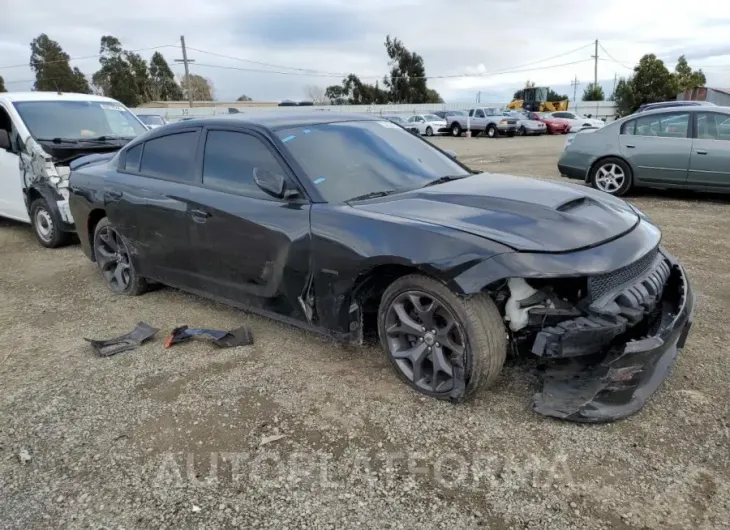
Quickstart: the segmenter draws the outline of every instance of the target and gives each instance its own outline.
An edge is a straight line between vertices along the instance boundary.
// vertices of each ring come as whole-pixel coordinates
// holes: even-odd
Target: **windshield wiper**
[[[102,135],[102,136],[91,138],[82,138],[78,140],[84,142],[104,142],[117,140],[121,140],[128,141],[134,139],[134,137],[125,137],[113,135]]]
[[[364,200],[373,198],[382,197],[403,191],[403,190],[394,189],[392,190],[382,190],[370,192],[365,194],[348,199],[349,200],[346,202]]]
[[[36,141],[41,142],[49,142],[58,144],[63,143],[68,143],[77,144],[79,139],[72,138],[68,138],[56,137],[54,138],[37,138]]]
[[[444,176],[434,180],[427,183],[421,187],[427,187],[441,184],[455,180],[458,180],[469,176],[471,175],[450,175]]]

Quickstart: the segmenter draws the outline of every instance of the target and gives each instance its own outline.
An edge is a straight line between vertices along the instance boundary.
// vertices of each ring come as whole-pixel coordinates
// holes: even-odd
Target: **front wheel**
[[[497,135],[497,128],[493,125],[489,125],[486,130],[486,133],[487,137],[491,138],[495,138]]]
[[[67,245],[70,241],[72,235],[61,230],[61,220],[57,212],[50,207],[45,199],[38,197],[31,203],[30,212],[30,216],[33,230],[37,240],[43,246],[47,248],[56,248]]]
[[[518,132],[519,136],[525,136],[527,135],[527,131],[525,127],[523,126],[521,126]]]
[[[95,259],[108,288],[115,293],[133,296],[143,294],[148,288],[146,280],[138,275],[135,270],[127,246],[122,237],[110,223],[108,218],[103,218],[97,225],[94,232],[93,247]]]
[[[387,288],[382,298],[378,314],[378,328],[381,344],[398,376],[412,388],[430,397],[460,401],[468,398],[495,381],[504,363],[507,349],[507,336],[499,310],[488,295],[480,294],[466,298],[456,295],[440,282],[415,273],[398,279]]]
[[[430,126],[426,128],[426,136],[430,137],[433,136],[433,130]]]
[[[609,157],[596,164],[591,174],[590,181],[592,186],[597,189],[615,196],[623,196],[628,192],[632,185],[632,176],[630,168],[627,163],[620,159],[613,157]]]
[[[458,123],[453,123],[451,129],[452,136],[457,137],[461,136],[462,132],[462,128],[461,127]]]

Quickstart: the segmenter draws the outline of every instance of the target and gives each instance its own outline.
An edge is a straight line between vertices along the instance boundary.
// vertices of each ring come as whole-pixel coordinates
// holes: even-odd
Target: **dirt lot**
[[[652,191],[630,198],[664,228],[665,245],[684,262],[696,291],[698,306],[693,332],[671,378],[640,413],[627,420],[597,427],[553,421],[530,412],[529,401],[538,384],[519,362],[509,361],[497,386],[461,407],[422,398],[397,380],[377,346],[345,347],[308,333],[165,288],[134,299],[112,295],[77,246],[54,251],[40,249],[26,226],[0,223],[0,526],[7,528],[225,528],[229,527],[308,528],[370,527],[375,528],[713,528],[730,527],[730,368],[728,361],[730,334],[730,218],[727,199]],[[490,171],[556,178],[556,162],[564,137],[496,139],[437,138],[436,143],[456,151],[467,164]],[[257,344],[223,351],[201,341],[163,350],[162,336],[177,324],[232,328],[244,322],[253,328]],[[140,319],[163,329],[157,339],[134,351],[105,359],[96,358],[81,337],[107,338],[131,330]]]

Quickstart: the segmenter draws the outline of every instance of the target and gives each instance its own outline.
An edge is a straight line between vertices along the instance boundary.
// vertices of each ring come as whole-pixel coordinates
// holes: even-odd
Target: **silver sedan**
[[[503,114],[508,117],[515,118],[518,120],[518,128],[517,132],[520,136],[545,134],[547,131],[545,124],[539,121],[531,119],[526,114],[515,111],[504,111]]]
[[[670,108],[634,114],[598,129],[580,132],[569,138],[557,165],[562,176],[582,180],[598,189],[616,196],[624,195],[633,187],[682,188],[718,192],[730,192],[730,107],[705,107]]]

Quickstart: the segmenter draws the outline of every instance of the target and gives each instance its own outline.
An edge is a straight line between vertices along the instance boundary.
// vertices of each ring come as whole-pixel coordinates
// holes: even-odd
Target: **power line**
[[[616,60],[605,48],[601,43],[597,41],[599,46],[604,53],[608,56],[610,60],[628,69],[633,70],[633,68],[628,66],[620,61]]]
[[[72,57],[68,59],[61,59],[53,61],[43,61],[42,64],[50,64],[90,59],[101,57],[104,54],[97,54],[95,55],[86,56],[78,57]],[[175,45],[165,45],[143,48],[132,50],[123,50],[128,52],[133,53],[144,51],[154,50],[162,48],[173,47],[178,47]],[[0,66],[0,70],[4,69],[24,67],[29,67],[31,63],[26,63],[11,65]]]

